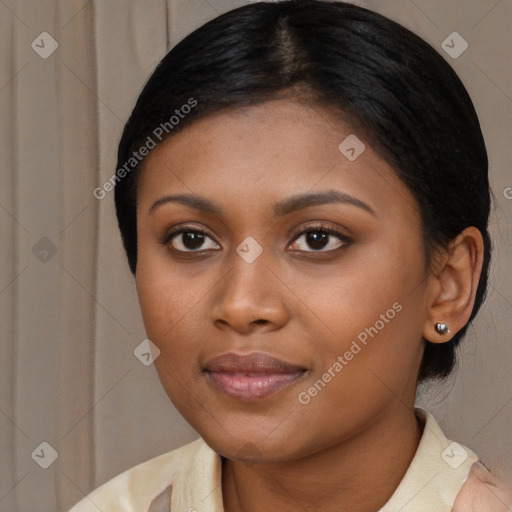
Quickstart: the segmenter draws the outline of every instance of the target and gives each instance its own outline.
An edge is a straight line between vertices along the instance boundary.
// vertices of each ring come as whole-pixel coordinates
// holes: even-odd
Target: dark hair
[[[323,106],[361,132],[371,145],[393,168],[417,200],[421,213],[426,265],[430,266],[435,251],[445,247],[467,226],[476,226],[484,239],[484,263],[470,320],[476,315],[486,295],[491,244],[487,228],[490,206],[487,154],[477,115],[469,95],[453,69],[431,46],[410,31],[377,13],[350,4],[317,0],[287,0],[275,3],[254,3],[229,11],[200,27],[175,46],[162,60],[145,86],[126,125],[119,145],[115,195],[118,222],[131,271],[135,274],[137,257],[136,206],[137,177],[141,167],[134,155],[142,146],[162,140],[202,117],[225,108],[237,108],[286,96]],[[436,344],[425,341],[425,349],[418,380],[448,377],[456,361],[455,351],[470,322],[448,342]]]

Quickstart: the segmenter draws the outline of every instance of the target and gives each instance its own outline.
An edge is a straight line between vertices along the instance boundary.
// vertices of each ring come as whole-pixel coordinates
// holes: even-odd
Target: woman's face
[[[161,352],[154,363],[166,392],[181,414],[218,453],[233,459],[271,461],[291,460],[318,452],[346,440],[387,415],[412,407],[422,352],[421,335],[426,320],[428,279],[425,273],[419,213],[416,201],[388,164],[375,153],[360,133],[354,134],[349,126],[330,117],[324,110],[283,100],[200,119],[150,152],[139,180],[137,210],[138,250],[136,281],[142,314],[148,336]]]

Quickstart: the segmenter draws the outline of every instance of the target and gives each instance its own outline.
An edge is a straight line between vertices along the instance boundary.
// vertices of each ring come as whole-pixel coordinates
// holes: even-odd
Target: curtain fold
[[[15,495],[13,491],[16,480],[14,472],[14,431],[16,427],[13,421],[14,413],[12,389],[15,348],[13,341],[16,335],[14,318],[16,297],[16,289],[15,282],[21,270],[16,262],[15,253],[15,244],[19,226],[15,217],[16,204],[14,191],[15,187],[13,142],[14,130],[8,127],[14,120],[13,106],[14,102],[14,91],[13,82],[19,71],[14,53],[3,51],[0,63],[0,238],[0,323],[1,330],[0,339],[0,504],[0,510],[13,510]],[[14,29],[12,21],[6,16],[0,16],[0,48],[14,48]]]
[[[91,195],[99,177],[98,164],[98,114],[99,110],[96,79],[95,12],[94,3],[85,4],[80,0],[60,0],[57,9],[57,36],[62,41],[56,75],[59,146],[60,191],[59,202],[60,217],[59,221],[60,257],[59,347],[57,369],[58,406],[55,426],[60,463],[56,484],[57,510],[64,510],[77,498],[77,489],[89,489],[94,483],[94,462],[90,454],[94,452],[93,426],[94,422],[94,371],[96,302],[94,297],[98,247],[97,235],[98,211]]]
[[[14,432],[14,466],[12,470],[18,485],[13,489],[14,511],[30,510],[34,505],[33,489],[39,487],[38,502],[50,510],[56,508],[55,484],[57,479],[57,471],[45,468],[54,456],[58,439],[54,428],[57,412],[58,394],[56,378],[59,341],[58,323],[60,279],[59,263],[62,256],[59,237],[59,204],[60,184],[57,92],[55,76],[58,63],[55,55],[49,56],[53,43],[50,34],[55,34],[56,22],[56,1],[46,2],[45,9],[35,12],[28,1],[20,0],[10,4],[13,28],[15,35],[12,51],[17,68],[21,70],[13,81],[13,115],[15,130],[12,142],[14,161],[12,171],[15,177],[13,193],[16,203],[15,216],[18,223],[14,246],[17,268],[23,271],[15,281],[16,294],[14,308],[15,333],[12,395],[13,399],[13,420],[17,427]]]

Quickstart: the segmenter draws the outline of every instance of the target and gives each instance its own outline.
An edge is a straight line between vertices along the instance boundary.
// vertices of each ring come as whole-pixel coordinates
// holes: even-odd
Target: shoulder
[[[452,512],[512,512],[512,485],[496,475],[490,472],[488,468],[480,461],[473,464],[466,480],[459,492],[453,506]]]
[[[196,461],[209,455],[209,448],[201,438],[191,443],[138,465],[120,474],[90,493],[72,508],[69,512],[96,512],[100,510],[106,512],[110,511],[121,512],[144,512],[148,509],[149,503],[175,480],[181,474],[191,472]]]

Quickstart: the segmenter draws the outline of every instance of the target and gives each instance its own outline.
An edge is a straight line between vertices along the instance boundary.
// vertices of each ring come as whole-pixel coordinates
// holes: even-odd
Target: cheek
[[[137,267],[136,281],[140,307],[147,336],[160,349],[160,355],[154,362],[166,390],[169,394],[185,380],[190,380],[198,369],[198,356],[205,341],[204,329],[205,325],[205,316],[204,305],[212,286],[206,276],[193,278],[181,269],[174,268],[170,259],[162,260],[159,256],[147,255],[142,250]]]
[[[344,376],[334,380],[354,397],[361,392],[353,389],[365,381],[369,386],[372,382],[380,388],[379,379],[385,381],[389,387],[397,390],[412,375],[421,355],[421,332],[425,286],[426,281],[422,271],[422,254],[413,247],[403,248],[399,251],[383,246],[382,250],[366,251],[363,258],[354,253],[338,269],[333,270],[329,279],[322,278],[319,282],[312,276],[297,289],[307,290],[307,295],[302,292],[303,300],[321,321],[323,336],[319,336],[316,342],[316,369],[321,373],[333,367],[339,355],[343,357],[343,371],[333,373]],[[338,388],[336,383],[330,389]]]
[[[148,265],[148,261],[142,257],[138,266],[136,281],[140,307],[147,336],[160,350],[159,356],[155,361],[155,367],[165,391],[173,403],[179,408],[183,415],[187,418],[187,410],[192,409],[197,400],[190,400],[187,391],[183,397],[183,390],[190,387],[187,383],[196,378],[200,370],[197,365],[197,352],[199,347],[192,342],[198,338],[190,335],[196,324],[191,320],[199,291],[194,290],[192,285],[184,286],[183,279],[177,278],[170,279],[167,271],[155,265]]]
[[[290,275],[282,277],[300,300],[296,302],[305,304],[313,317],[320,321],[319,325],[328,333],[330,338],[346,340],[362,333],[376,324],[379,331],[389,331],[389,326],[397,322],[396,317],[400,316],[396,310],[421,298],[411,292],[421,283],[423,278],[414,260],[415,256],[408,252],[410,258],[406,262],[403,255],[393,254],[375,244],[375,250],[370,251],[362,247],[347,252],[338,265],[333,265],[328,268],[290,269]]]
[[[137,268],[136,283],[139,302],[145,328],[150,339],[161,349],[161,336],[163,332],[172,328],[175,323],[173,314],[176,310],[171,301],[171,295],[164,284],[163,279],[159,279],[155,272],[148,271],[144,261],[139,260]]]
[[[165,257],[165,251],[160,248],[156,249],[148,246],[148,242],[142,238],[139,243],[136,278],[136,285],[139,302],[145,327],[148,335],[154,337],[154,341],[157,345],[163,344],[167,335],[181,322],[186,321],[187,312],[191,310],[201,290],[195,290],[196,281],[182,278],[184,273],[173,267],[171,259]]]

